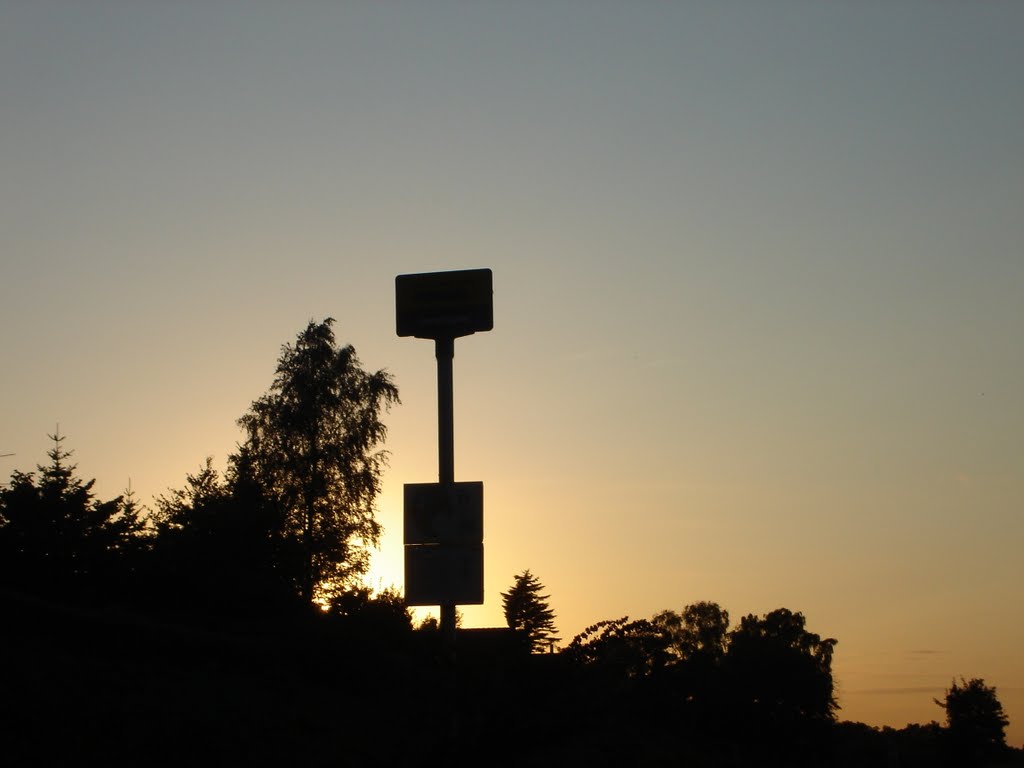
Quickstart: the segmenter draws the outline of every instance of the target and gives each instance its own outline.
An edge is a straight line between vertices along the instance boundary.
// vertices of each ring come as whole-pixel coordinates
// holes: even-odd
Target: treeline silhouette
[[[511,630],[461,631],[453,657],[436,631],[416,628],[399,594],[349,585],[313,608],[295,585],[302,558],[280,551],[250,487],[229,484],[209,463],[147,510],[129,495],[101,502],[78,477],[58,434],[47,464],[31,474],[15,471],[0,493],[0,565],[3,577],[3,710],[6,766],[72,761],[274,765],[411,765],[438,760],[506,765],[703,765],[905,766],[1022,764],[1020,753],[1006,748],[1002,735],[1006,720],[992,690],[975,680],[950,690],[963,698],[968,690],[992,711],[958,730],[934,722],[898,730],[838,721],[831,665],[836,640],[809,631],[803,614],[783,608],[730,625],[729,612],[709,601],[635,621],[625,618],[596,622],[556,653],[532,652],[529,637]],[[969,719],[982,709],[977,700],[961,704]]]
[[[240,421],[247,437],[221,474],[209,461],[147,509],[130,493],[102,502],[77,475],[62,435],[55,431],[48,463],[31,472],[14,471],[0,491],[0,759],[3,765],[468,765],[909,766],[1022,764],[1020,753],[1005,747],[1006,719],[993,690],[978,680],[955,682],[941,703],[948,721],[894,730],[838,721],[831,664],[837,640],[811,632],[802,613],[782,608],[730,624],[729,612],[714,602],[698,602],[645,619],[599,620],[553,654],[554,616],[540,582],[526,570],[503,596],[510,628],[460,631],[453,649],[429,621],[416,628],[401,595],[390,589],[373,595],[359,580],[381,528],[371,516],[382,464],[380,410],[398,398],[387,374],[363,372],[351,347],[337,347],[329,320],[309,325],[281,354],[272,388]]]

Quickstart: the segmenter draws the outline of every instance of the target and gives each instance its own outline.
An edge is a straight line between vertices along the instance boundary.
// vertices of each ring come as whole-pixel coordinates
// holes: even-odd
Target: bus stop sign
[[[398,336],[429,339],[456,338],[479,332],[490,331],[493,327],[493,305],[492,272],[490,268],[401,275],[396,277],[396,323]]]

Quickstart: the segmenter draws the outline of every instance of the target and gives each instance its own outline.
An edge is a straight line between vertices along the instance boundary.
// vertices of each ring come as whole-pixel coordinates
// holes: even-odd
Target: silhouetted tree
[[[434,615],[427,615],[414,627],[416,631],[434,632],[440,630],[440,621],[438,616]],[[456,628],[463,628],[464,614],[457,607],[455,618]]]
[[[554,621],[555,615],[549,604],[550,596],[542,594],[544,588],[540,581],[527,569],[521,574],[515,576],[513,585],[508,592],[501,593],[505,618],[508,625],[511,629],[525,632],[529,640],[531,652],[538,652],[557,640]]]
[[[167,496],[156,497],[156,510],[152,518],[159,532],[182,531],[192,528],[203,528],[208,527],[203,521],[204,517],[217,518],[213,511],[229,497],[231,489],[212,465],[212,457],[207,457],[204,465],[196,475],[187,474],[185,487],[181,489],[170,489]]]
[[[587,735],[575,737],[579,744],[601,744],[593,752],[593,760],[580,760],[578,764],[658,764],[650,759],[651,750],[658,751],[661,734],[676,741],[679,732],[678,721],[665,705],[665,685],[671,682],[665,672],[673,656],[667,651],[667,636],[649,620],[623,618],[601,621],[589,626],[573,638],[560,654],[572,671],[570,682],[561,686],[572,698],[564,705],[573,718],[568,730],[581,731]],[[615,760],[610,759],[609,748],[614,750]],[[636,750],[642,744],[643,753]]]
[[[148,535],[152,532],[149,528],[150,519],[150,512],[146,506],[139,503],[136,499],[135,493],[131,486],[131,479],[129,478],[128,484],[122,496],[122,506],[120,514],[131,537],[127,541],[132,545],[132,549],[138,549],[139,545],[144,543]],[[126,541],[126,537],[122,536],[120,540],[122,544]]]
[[[0,489],[0,562],[5,583],[23,590],[58,598],[105,590],[117,583],[117,570],[132,547],[133,538],[141,528],[138,508],[133,504],[126,505],[122,496],[103,503],[95,499],[92,490],[95,480],[84,482],[75,476],[76,465],[67,462],[72,452],[62,449],[63,437],[58,433],[49,436],[55,445],[47,454],[51,464],[37,467],[38,474],[14,471],[9,486]]]
[[[651,623],[664,637],[668,660],[663,683],[659,689],[662,700],[662,717],[674,718],[690,729],[689,740],[696,747],[728,743],[730,721],[729,712],[733,703],[723,663],[728,647],[729,614],[716,603],[706,601],[687,605],[681,613],[662,611],[652,618]]]
[[[282,512],[282,535],[301,552],[301,568],[291,575],[297,592],[306,602],[346,586],[368,569],[369,547],[378,544],[381,528],[374,516],[374,506],[387,453],[376,448],[386,437],[386,428],[380,419],[381,410],[399,401],[397,389],[386,371],[364,372],[352,346],[338,347],[332,328],[333,318],[319,323],[310,322],[293,344],[283,346],[269,393],[252,403],[249,412],[238,420],[247,438],[232,461],[235,474],[256,484],[265,500]]]
[[[1006,752],[1005,729],[1009,722],[996,695],[996,688],[987,686],[982,679],[974,678],[967,681],[961,678],[960,685],[954,680],[941,701],[936,699],[935,703],[946,711],[947,735],[950,753],[955,765],[983,766],[1000,757]]]
[[[893,765],[893,755],[898,756],[898,765],[902,768],[930,768],[943,765],[949,755],[945,748],[945,731],[937,722],[933,721],[926,724],[907,724],[903,729],[881,728],[887,744],[888,762]],[[858,764],[858,766],[867,764],[866,760]]]
[[[288,557],[289,542],[283,534],[281,520],[272,504],[268,504],[245,478],[223,477],[213,467],[210,457],[199,472],[187,475],[185,486],[158,497],[152,519],[156,529],[149,574],[153,599],[192,612],[268,612],[287,603],[293,591],[280,566]],[[298,560],[293,550],[291,560]]]
[[[802,614],[781,608],[766,614],[762,619],[750,614],[742,618],[739,627],[730,634],[728,654],[729,662],[745,683],[752,700],[766,708],[811,718],[832,720],[837,706],[833,693],[831,663],[836,639],[825,639],[806,630],[806,621]]]
[[[760,618],[753,615],[743,617],[738,627],[730,633],[725,663],[739,734],[744,741],[773,756],[773,760],[791,764],[818,764],[838,707],[834,694],[831,664],[836,639],[825,639],[807,630],[804,615],[780,608]]]
[[[603,669],[610,677],[625,680],[644,678],[664,668],[670,659],[667,636],[650,621],[643,619],[630,621],[628,616],[619,619],[601,621],[589,626],[573,638],[565,650],[565,656],[582,665]]]
[[[327,611],[329,617],[342,624],[350,635],[354,635],[363,642],[378,649],[389,644],[393,645],[408,637],[413,629],[412,617],[403,595],[398,590],[390,588],[374,593],[365,586],[358,586],[333,595],[330,600]]]
[[[704,656],[710,663],[717,663],[724,657],[727,648],[729,621],[729,614],[716,603],[704,601],[685,606],[681,614],[668,610],[660,612],[652,618],[652,624],[666,635],[669,649],[679,660],[686,660]]]

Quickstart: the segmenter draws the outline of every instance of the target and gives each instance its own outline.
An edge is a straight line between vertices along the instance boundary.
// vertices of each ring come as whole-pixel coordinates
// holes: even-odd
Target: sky
[[[391,372],[403,399],[386,417],[390,458],[378,509],[386,532],[368,580],[375,586],[402,585],[402,484],[436,481],[436,373],[432,343],[395,336],[395,275],[488,266],[494,273],[494,330],[455,343],[455,478],[485,483],[485,605],[462,607],[465,626],[502,626],[501,593],[527,567],[544,583],[564,642],[593,622],[714,600],[738,618],[783,607],[805,614],[810,631],[838,639],[834,667],[842,718],[895,727],[943,718],[933,701],[959,675],[993,684],[1011,720],[1009,743],[1024,744],[1024,557],[1024,92],[1024,4],[1006,1],[805,2],[265,2],[157,3],[0,0],[0,454],[0,477],[44,463],[56,425],[101,499],[132,489],[143,503],[182,484],[209,457],[221,468],[241,437],[235,421],[270,385],[278,352],[311,320],[335,317],[339,342],[354,344],[365,368]]]

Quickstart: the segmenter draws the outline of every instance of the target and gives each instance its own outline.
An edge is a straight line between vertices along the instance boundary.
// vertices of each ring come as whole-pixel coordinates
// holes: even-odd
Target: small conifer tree
[[[55,446],[47,453],[51,464],[37,467],[37,473],[13,472],[9,485],[0,488],[0,580],[7,586],[18,590],[54,598],[68,598],[117,586],[123,581],[122,567],[125,553],[130,550],[141,525],[136,507],[125,504],[123,497],[103,502],[96,500],[93,493],[94,480],[84,482],[75,475],[76,465],[69,462],[72,452],[63,448],[64,437],[58,431],[50,437]]]
[[[549,596],[542,594],[544,588],[540,581],[528,569],[514,577],[514,583],[508,592],[502,593],[504,613],[508,625],[511,629],[525,632],[529,641],[531,652],[538,652],[556,642],[555,614],[549,606]]]

